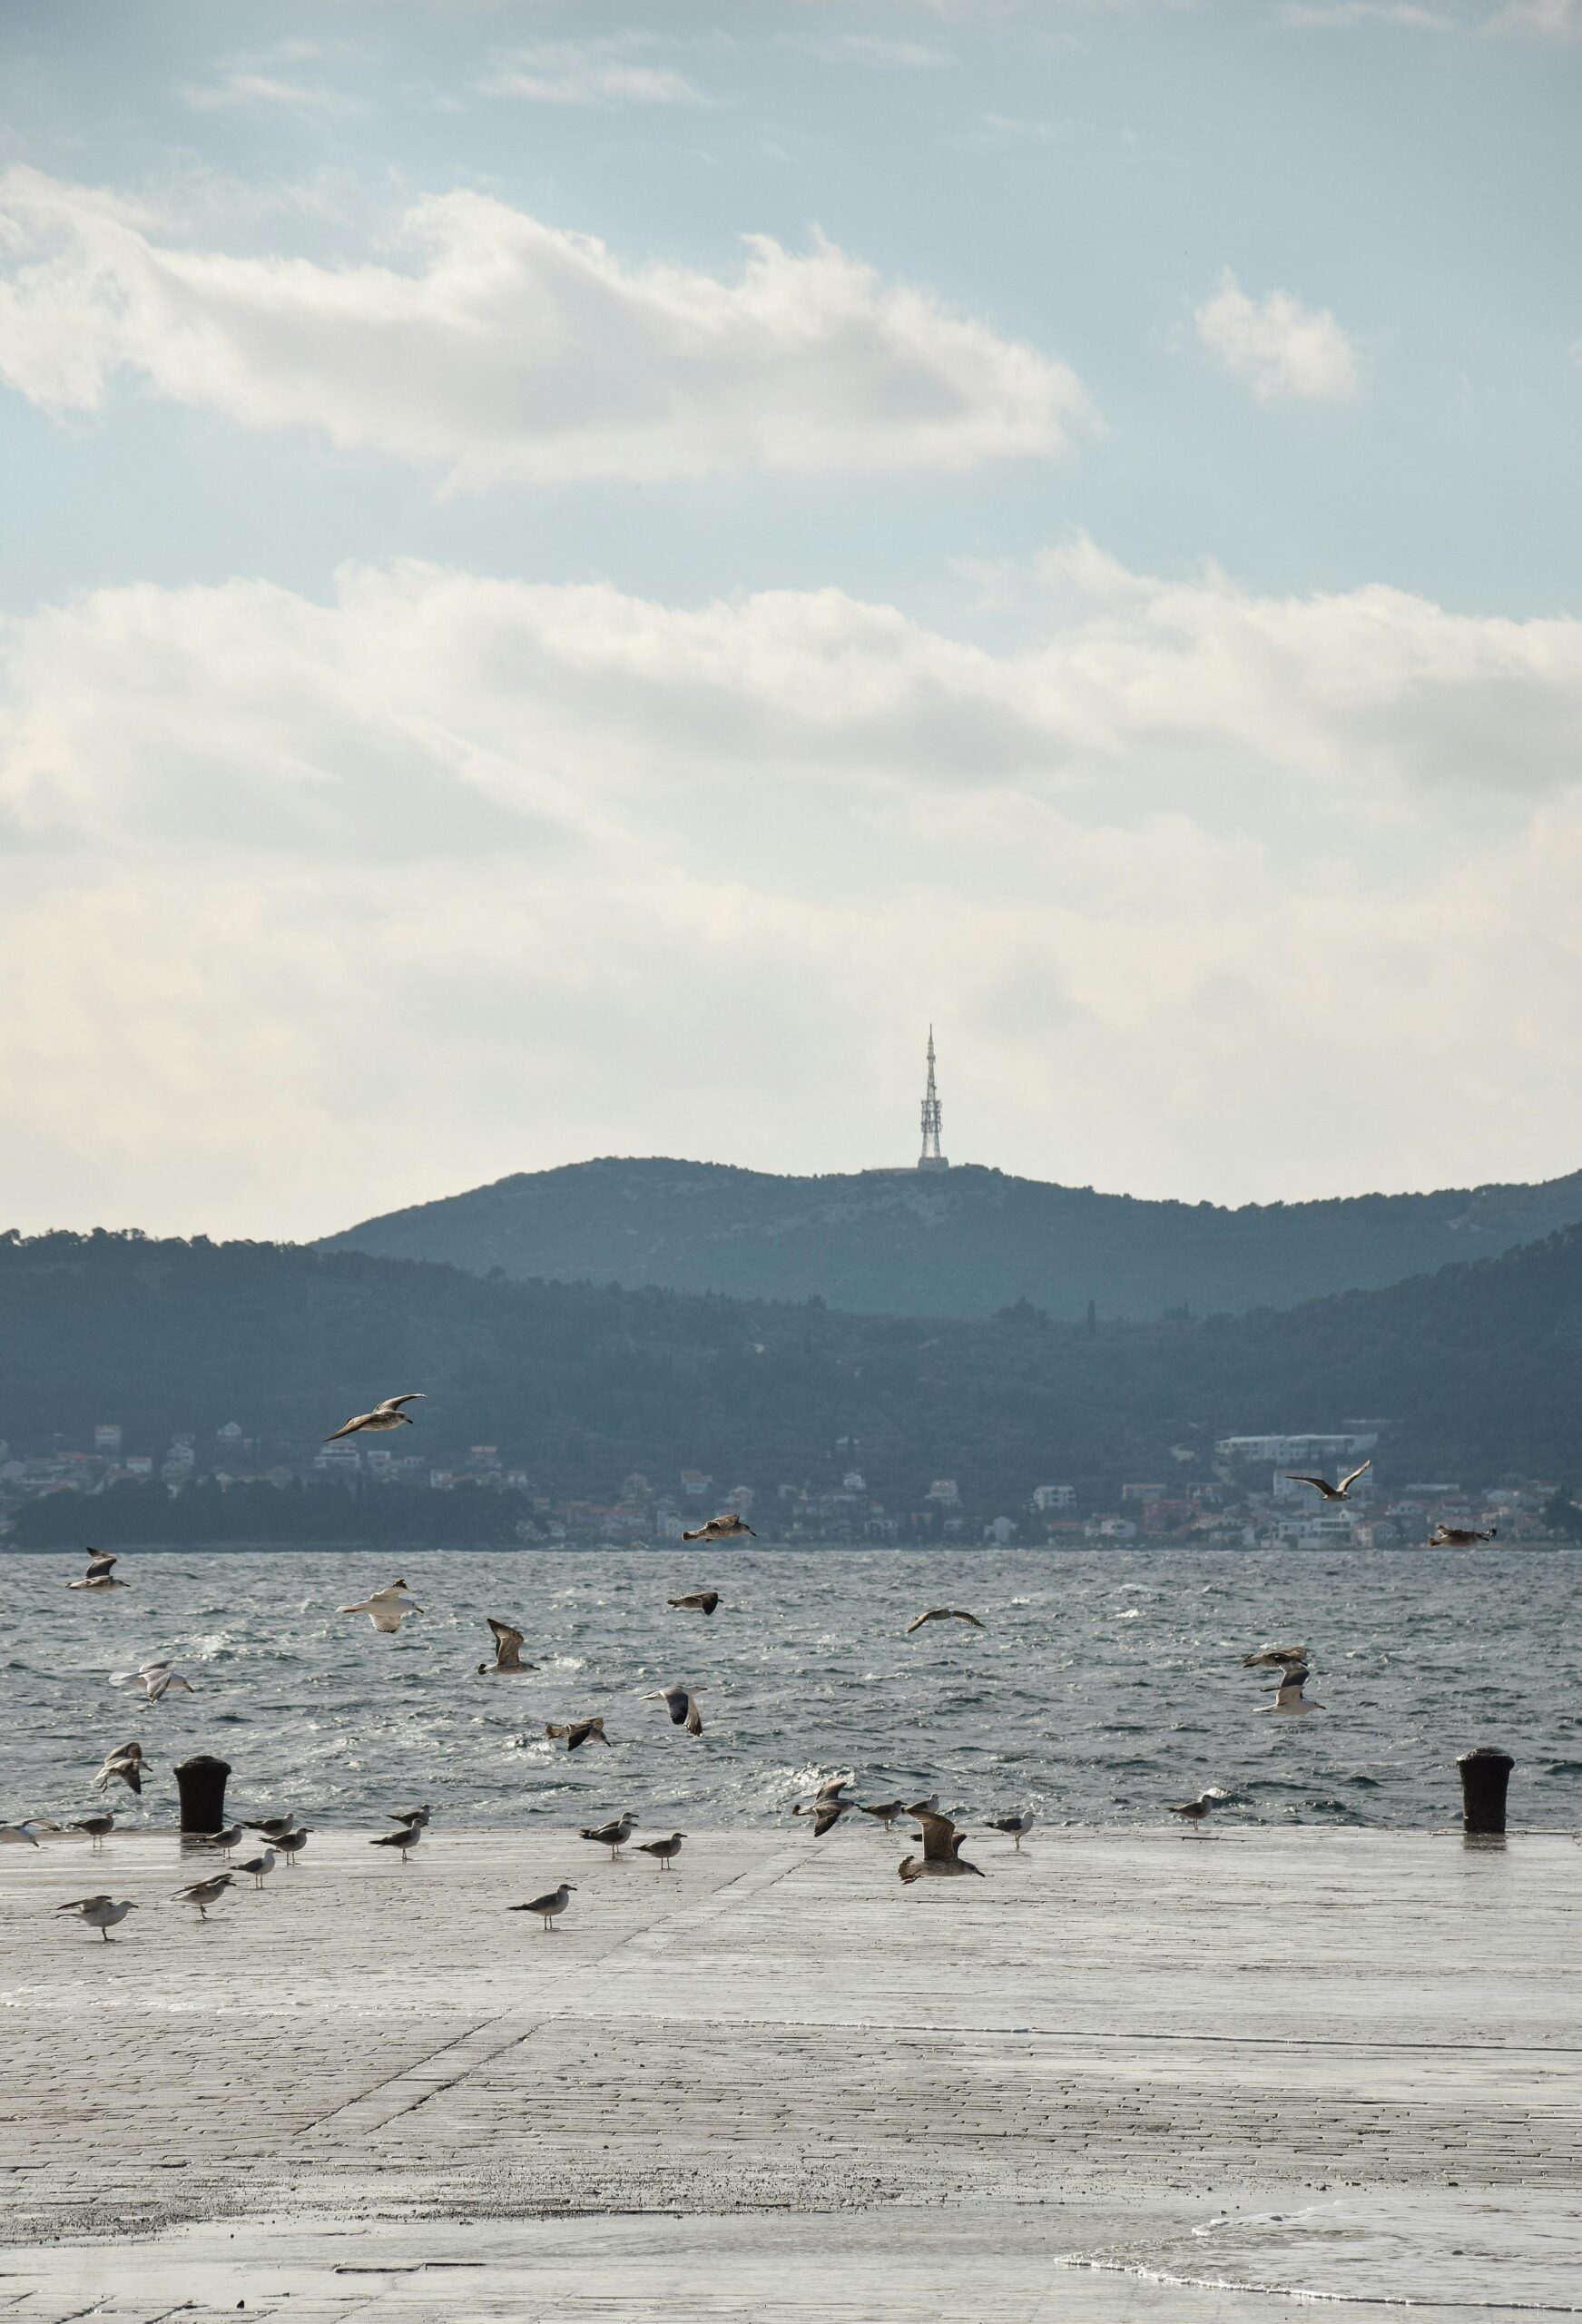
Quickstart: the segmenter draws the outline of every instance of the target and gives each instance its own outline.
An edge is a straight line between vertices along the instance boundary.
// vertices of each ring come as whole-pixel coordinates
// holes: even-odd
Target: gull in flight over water
[[[507,1910],[532,1913],[539,1915],[546,1932],[554,1933],[554,1920],[566,1909],[571,1895],[575,1892],[576,1884],[563,1881],[557,1888],[529,1902],[510,1906]]]
[[[1485,1530],[1459,1527],[1440,1523],[1429,1540],[1429,1546],[1448,1546],[1459,1548],[1469,1548],[1497,1538],[1498,1527],[1490,1527]]]
[[[104,1792],[112,1780],[119,1780],[136,1795],[141,1795],[142,1774],[152,1765],[145,1760],[141,1745],[133,1739],[108,1754],[92,1781],[93,1788]]]
[[[644,1699],[660,1699],[665,1703],[673,1724],[683,1726],[693,1736],[701,1736],[703,1730],[701,1715],[695,1697],[704,1690],[702,1687],[691,1690],[678,1682],[666,1689],[651,1691]]]
[[[1326,1709],[1323,1705],[1304,1699],[1303,1689],[1310,1674],[1308,1667],[1303,1661],[1284,1665],[1272,1704],[1260,1707],[1260,1715],[1300,1716]]]
[[[208,1906],[220,1899],[232,1885],[233,1875],[227,1871],[193,1884],[176,1893],[174,1900],[195,1906],[201,1920],[206,1920]]]
[[[422,1392],[410,1392],[383,1399],[368,1412],[354,1415],[322,1441],[331,1443],[352,1433],[367,1432],[376,1433],[388,1431],[401,1424],[413,1424],[411,1418],[401,1407],[412,1401],[426,1400]]]
[[[674,1856],[679,1853],[685,1836],[683,1832],[675,1831],[668,1838],[639,1844],[640,1850],[650,1855],[657,1861],[662,1871],[670,1871]]]
[[[720,1593],[711,1589],[693,1592],[670,1599],[666,1601],[670,1608],[699,1610],[706,1616],[712,1616],[720,1603]]]
[[[113,1576],[113,1569],[119,1561],[115,1554],[98,1551],[89,1547],[85,1552],[89,1561],[84,1579],[69,1582],[65,1586],[70,1590],[98,1591],[124,1588],[130,1586]]]
[[[1037,1816],[1031,1812],[991,1820],[990,1828],[1013,1837],[1017,1853],[1020,1851],[1021,1840],[1034,1827]]]
[[[1288,1481],[1304,1483],[1314,1488],[1326,1502],[1342,1501],[1348,1497],[1351,1487],[1371,1466],[1371,1457],[1332,1485],[1322,1477],[1300,1473],[1285,1472]]]
[[[723,1541],[745,1535],[756,1539],[756,1534],[739,1514],[732,1512],[711,1517],[703,1526],[683,1532],[683,1541]]]
[[[404,1579],[398,1579],[362,1601],[341,1606],[338,1610],[348,1613],[363,1612],[368,1614],[376,1630],[387,1634],[398,1632],[402,1620],[408,1613],[420,1613],[425,1610],[407,1594],[408,1586]]]
[[[113,1673],[112,1683],[118,1685],[139,1683],[142,1686],[148,1703],[158,1703],[171,1691],[191,1693],[197,1691],[170,1661],[161,1660],[140,1666],[133,1671]]]
[[[812,1801],[798,1803],[791,1807],[793,1816],[811,1816],[814,1820],[814,1837],[820,1837],[858,1803],[842,1796],[850,1787],[851,1777],[831,1779],[821,1786]]]
[[[905,1634],[909,1636],[928,1623],[948,1620],[962,1621],[978,1628],[987,1627],[976,1615],[965,1610],[948,1608],[936,1608],[924,1612],[909,1624]]]
[[[596,1739],[610,1748],[602,1716],[562,1723],[548,1723],[544,1731],[550,1739],[565,1739],[568,1754],[576,1750],[591,1739]]]
[[[398,1850],[401,1865],[405,1866],[410,1851],[418,1846],[423,1837],[423,1827],[410,1824],[402,1824],[390,1833],[375,1837],[369,1845]]]
[[[609,1848],[612,1861],[615,1860],[621,1848],[629,1841],[635,1827],[635,1819],[629,1810],[619,1818],[597,1827],[581,1827],[580,1836],[585,1840],[605,1846]]]
[[[42,1832],[58,1832],[61,1827],[46,1820],[25,1818],[15,1823],[0,1826],[0,1844],[41,1846],[36,1834]]]
[[[1308,1663],[1308,1650],[1304,1645],[1272,1646],[1260,1649],[1243,1657],[1242,1667],[1251,1669],[1264,1668],[1285,1669]]]
[[[1170,1807],[1169,1812],[1184,1820],[1194,1833],[1200,1832],[1214,1807],[1227,1798],[1229,1795],[1220,1787],[1214,1787],[1207,1789],[1194,1799]]]
[[[75,1911],[86,1925],[98,1929],[103,1938],[108,1943],[110,1928],[119,1924],[136,1905],[130,1900],[114,1900],[109,1894],[100,1894],[65,1903],[54,1908],[58,1911]]]
[[[960,1856],[959,1851],[967,1836],[948,1817],[934,1813],[919,1814],[924,1851],[922,1857],[908,1855],[897,1868],[903,1884],[911,1885],[923,1877],[948,1877],[971,1874],[985,1877],[978,1866]]]
[[[524,1634],[508,1624],[495,1618],[486,1618],[496,1642],[494,1659],[477,1664],[477,1672],[481,1675],[522,1675],[536,1667],[532,1664],[522,1662],[519,1652],[524,1642]]]
[[[425,1802],[414,1810],[395,1812],[388,1819],[393,1823],[420,1829],[427,1827],[431,1819],[431,1807]]]

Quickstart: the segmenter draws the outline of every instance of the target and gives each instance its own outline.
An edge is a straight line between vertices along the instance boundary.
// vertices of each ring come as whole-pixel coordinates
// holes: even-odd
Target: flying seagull
[[[898,1866],[900,1880],[909,1886],[924,1877],[946,1877],[974,1874],[983,1877],[980,1868],[958,1854],[967,1835],[958,1829],[948,1817],[936,1814],[923,1814],[919,1816],[924,1851],[922,1857],[908,1855]]]
[[[1429,1546],[1448,1546],[1459,1548],[1469,1548],[1480,1542],[1494,1540],[1498,1533],[1497,1526],[1483,1530],[1457,1527],[1440,1523],[1436,1528],[1429,1541]]]
[[[928,1623],[947,1620],[957,1620],[979,1628],[986,1627],[976,1615],[964,1610],[947,1608],[938,1608],[924,1612],[909,1624],[905,1634],[909,1636]]]
[[[792,1816],[810,1816],[814,1818],[814,1837],[820,1837],[857,1803],[841,1796],[850,1788],[851,1778],[833,1778],[821,1786],[813,1801],[793,1805]]]
[[[667,1603],[671,1608],[699,1610],[706,1616],[712,1616],[720,1603],[720,1593],[712,1590],[703,1590],[667,1600]]]
[[[525,1634],[496,1618],[486,1618],[496,1642],[494,1660],[477,1664],[477,1673],[484,1675],[521,1675],[536,1666],[521,1661],[520,1652]]]
[[[1170,1813],[1184,1820],[1193,1831],[1199,1832],[1214,1807],[1229,1797],[1223,1789],[1216,1787],[1207,1789],[1194,1799],[1170,1807]]]
[[[661,1699],[665,1703],[673,1724],[685,1728],[693,1736],[701,1736],[703,1730],[701,1715],[695,1697],[704,1689],[701,1688],[691,1690],[678,1682],[664,1689],[653,1690],[644,1698]]]
[[[196,1883],[177,1893],[174,1900],[196,1906],[201,1919],[206,1920],[208,1906],[220,1899],[232,1885],[233,1875],[227,1871]]]
[[[192,1693],[195,1691],[189,1681],[168,1661],[160,1660],[140,1666],[133,1671],[113,1673],[113,1683],[119,1685],[135,1682],[142,1685],[147,1701],[157,1704],[171,1691]]]
[[[609,1748],[609,1739],[604,1731],[604,1718],[600,1716],[565,1723],[548,1723],[544,1731],[550,1739],[565,1738],[568,1754],[576,1750],[591,1739],[597,1739]]]
[[[89,1836],[92,1852],[101,1852],[104,1839],[114,1828],[113,1815],[103,1813],[75,1821],[68,1827],[81,1831]]]
[[[427,1827],[431,1819],[431,1807],[425,1802],[417,1808],[408,1811],[398,1811],[390,1816],[390,1822],[421,1829]]]
[[[991,1820],[990,1828],[1013,1837],[1017,1853],[1020,1851],[1021,1840],[1033,1827],[1036,1821],[1036,1814],[1030,1812]]]
[[[404,1867],[409,1852],[418,1846],[423,1837],[423,1827],[408,1824],[402,1824],[390,1833],[377,1837],[368,1844],[398,1850]]]
[[[668,1838],[639,1844],[641,1851],[648,1854],[657,1861],[662,1871],[671,1870],[673,1861],[682,1846],[685,1835],[676,1830]]]
[[[1287,1481],[1302,1482],[1310,1485],[1328,1502],[1347,1499],[1351,1486],[1371,1467],[1371,1456],[1332,1486],[1322,1477],[1286,1472]]]
[[[368,1412],[353,1416],[322,1441],[330,1443],[355,1433],[389,1431],[401,1424],[412,1424],[411,1417],[401,1409],[408,1403],[425,1399],[422,1392],[410,1392],[383,1399]]]
[[[113,1570],[118,1561],[116,1554],[97,1551],[91,1547],[85,1551],[89,1561],[84,1578],[65,1584],[71,1590],[101,1591],[130,1586],[113,1576]]]
[[[366,1612],[377,1630],[386,1634],[398,1632],[404,1615],[425,1610],[407,1595],[408,1586],[404,1579],[398,1579],[362,1601],[341,1606],[338,1610],[344,1612]]]
[[[510,1911],[528,1912],[540,1915],[545,1931],[553,1933],[554,1919],[566,1909],[571,1894],[575,1893],[576,1885],[563,1881],[556,1889],[526,1903],[507,1907]]]
[[[37,1837],[38,1832],[56,1832],[61,1828],[53,1823],[27,1817],[16,1823],[0,1826],[0,1844],[41,1846]]]
[[[745,1535],[756,1539],[755,1532],[738,1513],[731,1512],[712,1517],[702,1527],[683,1532],[683,1541],[721,1541]]]
[[[580,1836],[585,1840],[608,1846],[612,1861],[615,1860],[621,1848],[629,1841],[635,1827],[635,1817],[627,1810],[617,1819],[597,1827],[581,1827]]]
[[[56,1911],[75,1911],[86,1925],[98,1929],[104,1940],[108,1943],[110,1928],[118,1925],[135,1905],[131,1900],[115,1901],[107,1894],[100,1894],[63,1904],[56,1907]]]
[[[104,1792],[112,1780],[119,1780],[135,1794],[141,1795],[142,1775],[152,1765],[144,1759],[141,1745],[133,1740],[109,1753],[92,1781],[93,1788]]]
[[[1285,1666],[1272,1704],[1260,1707],[1260,1715],[1299,1716],[1325,1709],[1323,1705],[1304,1699],[1303,1689],[1311,1673],[1305,1662]]]
[[[1261,1649],[1243,1657],[1243,1668],[1284,1668],[1306,1663],[1309,1650],[1303,1646],[1272,1646]]]

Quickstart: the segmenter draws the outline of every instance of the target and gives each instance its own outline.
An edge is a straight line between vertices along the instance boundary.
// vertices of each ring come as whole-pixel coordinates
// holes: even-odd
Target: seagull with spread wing
[[[1498,1527],[1492,1527],[1483,1530],[1459,1527],[1440,1523],[1430,1539],[1428,1546],[1447,1546],[1458,1548],[1469,1548],[1497,1538]]]
[[[142,1775],[150,1767],[143,1755],[141,1744],[133,1740],[111,1751],[92,1780],[93,1787],[101,1792],[106,1791],[112,1780],[120,1781],[135,1794],[141,1795]]]
[[[1337,1502],[1348,1499],[1351,1486],[1371,1467],[1371,1456],[1332,1486],[1323,1478],[1313,1475],[1286,1472],[1287,1481],[1304,1483],[1315,1489],[1325,1502]]]
[[[712,1590],[704,1590],[670,1599],[666,1601],[670,1608],[696,1610],[712,1617],[720,1602],[720,1593]]]
[[[924,1852],[922,1856],[907,1856],[898,1868],[901,1881],[909,1886],[924,1877],[948,1877],[972,1874],[984,1877],[980,1867],[961,1856],[959,1851],[968,1835],[957,1827],[949,1817],[936,1813],[922,1813],[919,1818]]]
[[[1260,1707],[1260,1715],[1301,1716],[1327,1708],[1318,1702],[1306,1699],[1303,1690],[1311,1671],[1304,1661],[1283,1666],[1272,1704]]]
[[[338,1610],[348,1613],[363,1612],[368,1614],[376,1630],[387,1634],[398,1632],[404,1615],[425,1611],[407,1594],[408,1586],[404,1579],[398,1579],[374,1593],[366,1600],[340,1606]]]
[[[976,1615],[965,1610],[948,1608],[936,1608],[924,1612],[909,1624],[905,1634],[909,1636],[927,1624],[948,1620],[961,1621],[979,1629],[987,1627]]]
[[[411,1417],[401,1407],[413,1401],[426,1400],[424,1392],[409,1392],[383,1399],[368,1412],[354,1415],[322,1441],[331,1443],[353,1433],[386,1432],[402,1424],[413,1424]]]
[[[609,1738],[605,1733],[603,1715],[565,1723],[550,1723],[545,1726],[545,1734],[550,1740],[564,1739],[569,1755],[592,1739],[596,1739],[610,1748]]]
[[[513,1676],[524,1674],[536,1667],[520,1660],[520,1653],[525,1635],[508,1624],[494,1618],[486,1618],[496,1642],[494,1660],[481,1662],[477,1666],[478,1674]]]
[[[842,1796],[850,1789],[851,1778],[832,1778],[821,1786],[812,1801],[796,1803],[791,1811],[794,1817],[810,1816],[814,1819],[814,1837],[820,1837],[857,1803]]]
[[[196,1691],[186,1679],[167,1660],[158,1660],[138,1667],[136,1670],[112,1674],[112,1683],[118,1685],[138,1683],[143,1687],[146,1701],[156,1704],[172,1691],[190,1693]]]
[[[685,1727],[686,1731],[694,1737],[701,1736],[703,1730],[700,1710],[695,1697],[705,1689],[701,1687],[692,1689],[678,1682],[663,1689],[651,1690],[645,1699],[659,1699],[665,1702],[673,1724]]]
[[[69,1590],[100,1592],[131,1586],[114,1577],[113,1570],[118,1561],[117,1555],[89,1548],[85,1551],[89,1561],[84,1578],[65,1584]]]

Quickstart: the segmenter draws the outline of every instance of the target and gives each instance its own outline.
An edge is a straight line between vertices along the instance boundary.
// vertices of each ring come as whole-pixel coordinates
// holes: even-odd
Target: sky
[[[1582,0],[56,0],[0,18],[0,1225],[300,1238],[506,1175],[606,1154],[668,1154],[801,1173],[909,1164],[932,1022],[951,1159],[1141,1195],[1237,1203],[1551,1177],[1582,1165]]]

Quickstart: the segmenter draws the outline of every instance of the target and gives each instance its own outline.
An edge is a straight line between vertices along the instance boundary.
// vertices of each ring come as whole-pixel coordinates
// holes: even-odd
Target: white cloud
[[[16,170],[0,181],[0,245],[15,254],[8,281],[0,283],[0,378],[50,410],[98,408],[116,371],[139,374],[155,392],[259,429],[309,428],[341,448],[422,465],[461,489],[604,478],[647,480],[741,471],[963,469],[990,458],[1057,453],[1086,405],[1068,366],[947,309],[927,290],[892,282],[821,238],[801,255],[763,236],[745,236],[745,261],[729,279],[677,264],[627,265],[594,238],[565,231],[487,196],[465,191],[430,197],[406,212],[397,236],[416,263],[333,266],[293,257],[237,257],[157,239],[146,217],[113,197]]]
[[[1361,380],[1356,345],[1329,310],[1310,309],[1287,291],[1276,290],[1258,301],[1244,293],[1227,267],[1214,294],[1195,309],[1194,318],[1200,344],[1248,385],[1260,401],[1292,399],[1347,401],[1359,394]]]
[[[547,103],[601,108],[629,103],[698,105],[710,102],[684,74],[670,65],[652,62],[652,52],[663,45],[658,36],[639,30],[608,35],[534,41],[517,45],[496,57],[487,75],[475,85],[482,94]]]
[[[1473,619],[1385,586],[1307,600],[1263,599],[1213,574],[1175,584],[1134,573],[1083,545],[1046,560],[1016,648],[972,644],[830,589],[679,608],[597,587],[536,586],[414,566],[347,572],[329,605],[268,585],[99,590],[5,630],[0,790],[0,1066],[14,1155],[34,1157],[10,1216],[307,1233],[399,1200],[585,1152],[671,1149],[777,1167],[834,1167],[906,1157],[919,1019],[941,1021],[957,1156],[1139,1190],[1237,1196],[1388,1183],[1458,1183],[1558,1167],[1582,1138],[1582,949],[1571,904],[1582,870],[1582,621]],[[1311,1083],[1344,1075],[1350,1102],[1313,1111]]]
[[[263,108],[287,112],[315,122],[354,116],[367,111],[363,103],[324,85],[289,81],[271,74],[234,69],[224,72],[212,83],[183,85],[180,94],[191,109],[202,113]]]

